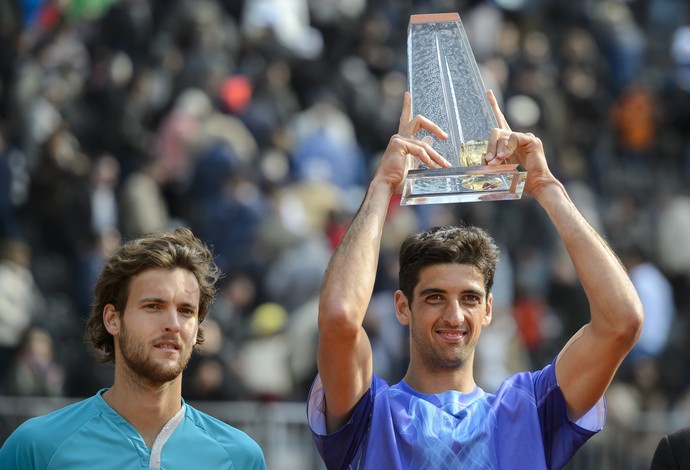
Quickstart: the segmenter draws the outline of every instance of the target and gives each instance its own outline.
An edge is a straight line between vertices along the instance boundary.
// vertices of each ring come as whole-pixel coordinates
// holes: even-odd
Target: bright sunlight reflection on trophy
[[[422,130],[415,137],[431,143],[433,147],[451,163],[452,168],[430,169],[423,165],[409,171],[402,193],[401,205],[430,204],[520,199],[527,173],[516,165],[487,166],[484,159],[491,129],[497,127],[497,122],[489,103],[482,79],[459,15],[455,13],[411,15],[408,31],[408,85],[412,98],[412,115],[423,115],[441,127],[450,137],[446,140],[435,139],[429,132]]]

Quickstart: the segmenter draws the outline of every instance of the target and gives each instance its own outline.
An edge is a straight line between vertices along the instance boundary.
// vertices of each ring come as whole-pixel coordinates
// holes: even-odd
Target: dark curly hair
[[[445,227],[433,227],[421,233],[409,235],[401,246],[399,260],[400,264],[399,277],[399,286],[408,299],[412,299],[414,289],[419,280],[419,274],[422,268],[433,265],[454,263],[471,265],[475,267],[483,274],[486,292],[487,296],[493,285],[495,271],[499,256],[499,250],[492,237],[484,230],[478,227],[470,226],[449,226]]]
[[[127,302],[131,279],[139,273],[150,268],[162,268],[169,269],[182,268],[191,272],[197,280],[200,288],[199,323],[203,322],[215,297],[216,290],[215,285],[220,276],[220,272],[214,261],[211,250],[187,228],[178,228],[171,232],[150,234],[123,243],[106,263],[95,285],[94,300],[91,307],[85,330],[85,341],[94,357],[102,363],[114,362],[114,338],[105,328],[102,315],[106,305],[113,304],[116,310],[123,313]],[[204,339],[203,331],[200,326],[196,344],[201,345]]]

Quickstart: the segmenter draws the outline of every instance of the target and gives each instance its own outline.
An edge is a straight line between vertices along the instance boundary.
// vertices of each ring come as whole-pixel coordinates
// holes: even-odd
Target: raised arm
[[[411,97],[406,93],[398,133],[392,136],[357,214],[331,259],[322,284],[319,306],[319,341],[317,353],[317,362],[326,400],[326,422],[328,431],[333,432],[340,428],[349,418],[354,407],[370,386],[372,375],[372,353],[370,343],[362,325],[373,290],[384,223],[391,196],[400,192],[406,175],[416,157],[430,167],[450,166],[445,160],[427,144],[411,138],[417,131],[424,128],[441,138],[446,138],[442,130],[422,116],[411,117]]]
[[[534,197],[544,209],[554,225],[572,260],[590,305],[590,321],[572,337],[559,354],[556,365],[557,379],[565,398],[571,420],[575,420],[584,415],[603,395],[624,358],[638,339],[643,323],[643,309],[637,293],[624,268],[613,251],[585,219],[573,203],[562,184],[552,175],[547,165],[541,141],[533,135],[511,132],[492,95],[489,95],[502,130],[496,131],[492,136],[487,156],[490,165],[504,163],[520,163],[528,172],[524,191]]]
[[[534,196],[546,211],[557,230],[574,264],[590,305],[590,322],[574,335],[562,350],[556,364],[556,375],[568,405],[570,419],[577,419],[592,407],[605,392],[621,363],[639,337],[643,322],[643,309],[637,293],[619,259],[607,244],[588,223],[574,205],[559,182],[546,185]]]

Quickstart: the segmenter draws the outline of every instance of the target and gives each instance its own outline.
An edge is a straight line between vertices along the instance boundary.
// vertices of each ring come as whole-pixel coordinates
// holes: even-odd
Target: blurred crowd
[[[619,399],[609,406],[614,418],[628,419],[639,411],[690,410],[690,135],[690,7],[686,0],[589,0],[571,3],[554,0],[0,0],[0,352],[1,394],[85,397],[110,384],[112,370],[91,361],[81,338],[95,280],[104,259],[122,239],[183,224],[212,246],[223,275],[214,309],[203,324],[207,339],[184,375],[184,396],[189,400],[303,400],[315,373],[317,295],[326,263],[358,206],[376,161],[397,127],[407,75],[406,36],[410,14],[459,12],[487,87],[494,90],[513,129],[537,134],[543,140],[551,168],[566,185],[575,203],[620,255],[642,297],[647,315],[642,336],[609,391]],[[511,372],[544,366],[588,318],[587,303],[568,257],[542,211],[528,196],[518,201],[402,207],[393,199],[381,254],[379,274],[366,325],[374,349],[376,374],[396,381],[404,374],[406,333],[395,319],[392,293],[397,287],[397,250],[404,236],[417,229],[464,220],[490,229],[503,249],[494,291],[494,323],[485,331],[477,357],[480,385],[490,391]]]

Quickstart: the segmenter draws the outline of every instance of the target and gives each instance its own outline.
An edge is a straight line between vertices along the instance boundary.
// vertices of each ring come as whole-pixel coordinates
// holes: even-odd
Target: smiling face
[[[200,290],[197,280],[191,272],[180,268],[172,270],[160,268],[152,268],[141,272],[132,279],[125,310],[121,315],[111,304],[106,307],[103,318],[107,329],[115,338],[116,367],[123,368],[139,378],[155,383],[169,382],[180,377],[190,358],[197,336],[199,324],[198,317]]]
[[[444,372],[467,368],[471,369],[476,345],[482,328],[490,323],[492,297],[486,295],[483,276],[478,269],[470,265],[453,263],[432,265],[421,269],[418,282],[414,289],[412,303],[400,290],[396,294],[397,317],[401,323],[410,327],[411,353],[411,364],[429,372]]]

